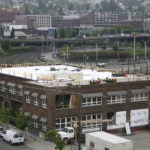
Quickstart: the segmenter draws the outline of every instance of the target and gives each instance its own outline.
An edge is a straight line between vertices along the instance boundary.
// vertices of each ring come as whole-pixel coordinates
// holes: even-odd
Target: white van
[[[22,145],[24,143],[24,139],[23,132],[19,130],[14,129],[10,128],[12,129],[7,130],[4,132],[3,132],[2,136],[3,140],[4,140],[10,143],[11,144],[21,143]]]

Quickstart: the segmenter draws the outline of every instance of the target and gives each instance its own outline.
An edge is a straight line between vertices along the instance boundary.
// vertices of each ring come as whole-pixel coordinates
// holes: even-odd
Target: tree
[[[4,37],[2,36],[4,35],[2,25],[0,25],[0,37]]]
[[[73,3],[68,3],[68,10],[73,10],[74,8],[74,7]]]
[[[95,7],[95,9],[100,9],[100,5],[98,4],[96,4]]]
[[[4,123],[8,123],[11,119],[11,114],[10,116],[11,112],[11,108],[5,108],[4,105],[1,109],[0,107],[0,120]]]
[[[15,37],[15,32],[13,27],[11,33],[10,37],[13,38]]]
[[[25,115],[23,110],[21,110],[16,116],[16,127],[23,131],[24,131],[27,126],[29,125],[29,121],[30,117],[29,115]]]
[[[59,10],[59,15],[64,15],[64,13],[62,7],[60,7]]]
[[[10,49],[10,45],[11,46],[9,41],[7,40],[1,42],[1,47],[4,51],[8,51]]]
[[[63,141],[62,142],[61,137],[57,137],[57,133],[55,129],[53,130],[49,130],[46,134],[46,136],[50,137],[53,142],[54,140],[54,142],[56,145],[56,149],[63,150],[63,149],[65,145]]]
[[[118,50],[118,46],[117,45],[113,45],[112,47],[115,52],[119,51]]]
[[[58,36],[57,31],[55,28],[54,33],[54,37],[56,40]]]
[[[64,28],[61,28],[60,31],[60,38],[64,38],[65,36],[65,32]]]

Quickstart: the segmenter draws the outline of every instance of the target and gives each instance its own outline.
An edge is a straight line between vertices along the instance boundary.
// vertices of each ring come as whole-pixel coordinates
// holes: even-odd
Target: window
[[[37,106],[38,106],[38,101],[37,97],[32,98],[34,99],[34,105]]]
[[[47,131],[47,123],[43,122],[42,123],[42,129],[43,131]]]
[[[2,84],[2,92],[5,91],[5,84]]]
[[[116,96],[114,95],[110,96],[108,96],[107,99],[107,104],[111,104],[124,103],[126,102],[126,95],[118,95]]]
[[[73,116],[75,117],[70,117],[60,118],[56,118],[56,129],[59,130],[63,129],[65,127],[71,127],[71,121],[76,121],[77,119],[77,117]]]
[[[15,87],[13,86],[9,86],[9,93],[15,94],[16,92]]]
[[[82,124],[82,127],[84,130],[94,128],[100,128],[101,130],[101,123],[100,123],[96,121],[101,120],[102,116],[101,114],[91,114],[89,115],[83,115],[82,117],[82,121],[88,121],[92,120],[94,122],[85,123],[87,124]]]
[[[21,97],[23,93],[22,88],[20,88],[18,89],[18,93]]]
[[[144,101],[148,101],[148,93],[133,93],[131,96],[131,102]]]
[[[92,143],[90,140],[90,147],[94,148],[94,144],[95,145],[93,141]]]
[[[42,99],[42,106],[43,108],[47,108],[46,99]]]
[[[57,95],[56,98],[56,109],[60,109],[69,108],[71,103],[71,95]]]
[[[34,119],[34,127],[37,128],[38,128],[38,120],[36,119]]]
[[[30,98],[29,94],[26,94],[26,103],[30,103]]]
[[[83,98],[82,103],[82,107],[93,106],[101,105],[102,103],[102,97],[93,97],[89,98]]]

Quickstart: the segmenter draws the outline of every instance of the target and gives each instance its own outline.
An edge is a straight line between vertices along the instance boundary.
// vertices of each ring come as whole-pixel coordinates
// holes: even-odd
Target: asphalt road
[[[12,63],[13,64],[22,63],[26,63],[31,62],[29,63],[36,62],[40,62],[40,60],[38,58],[39,55],[40,57],[41,53],[40,51],[37,52],[29,52],[18,54],[16,54],[8,56],[1,56],[0,59],[0,63],[3,64],[8,64]]]
[[[2,140],[2,138],[0,138],[0,150],[33,150],[31,149],[24,144],[22,145],[19,144],[15,145],[11,145],[7,142]]]

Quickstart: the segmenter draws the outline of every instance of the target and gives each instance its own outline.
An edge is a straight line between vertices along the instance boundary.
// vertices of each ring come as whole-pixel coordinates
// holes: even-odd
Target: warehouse
[[[55,129],[60,130],[66,126],[72,126],[71,121],[80,119],[84,121],[93,120],[97,120],[112,119],[110,123],[90,122],[86,124],[82,124],[82,128],[85,130],[96,129],[106,131],[113,133],[121,133],[125,132],[125,124],[129,122],[132,131],[136,130],[147,129],[149,124],[149,108],[150,80],[149,76],[141,75],[128,74],[125,76],[113,78],[111,71],[102,71],[91,69],[84,69],[80,67],[75,67],[63,65],[48,65],[44,66],[30,66],[1,68],[0,73],[0,106],[11,107],[13,108],[13,113],[18,112],[22,107],[26,115],[30,114],[31,118],[31,128],[33,128],[35,133],[41,132],[45,132],[49,129]]]

